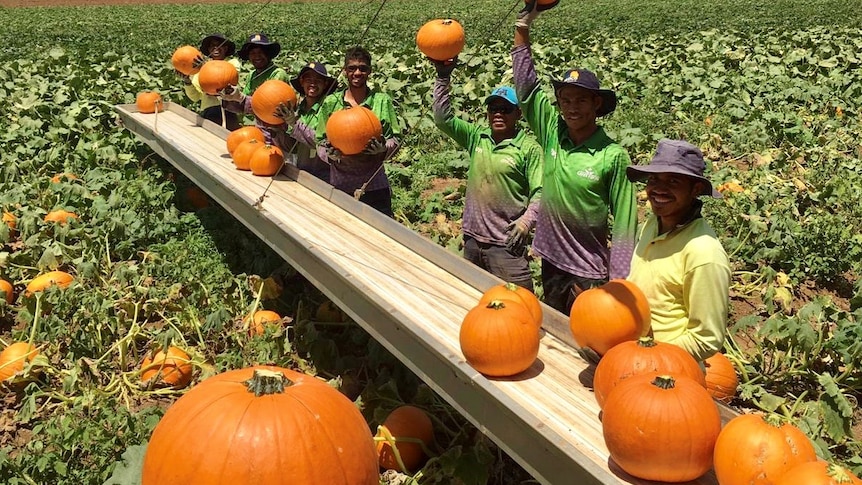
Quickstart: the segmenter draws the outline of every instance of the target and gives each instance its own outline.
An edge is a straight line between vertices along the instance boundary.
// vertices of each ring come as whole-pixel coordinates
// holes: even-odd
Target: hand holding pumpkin
[[[280,103],[275,109],[273,116],[277,117],[284,120],[284,125],[285,131],[292,131],[293,127],[296,123],[297,117],[294,107],[290,106],[285,103]]]
[[[537,7],[539,3],[535,0],[529,0],[519,12],[515,24],[517,28],[529,29],[530,25],[541,12]]]
[[[387,149],[385,143],[382,138],[375,137],[370,139],[367,144],[363,151],[363,154],[374,156],[378,156],[385,153]]]
[[[324,139],[321,143],[326,155],[327,159],[330,163],[335,162],[340,162],[344,154],[337,148],[332,145],[328,139]]]
[[[245,96],[239,88],[235,85],[231,85],[219,92],[219,96],[226,101],[231,101],[240,102],[244,100]]]
[[[198,69],[206,62],[206,60],[202,55],[198,55],[193,59],[192,64],[193,68]]]
[[[457,65],[458,58],[456,57],[448,60],[442,61],[432,59],[428,58],[433,64],[437,73],[437,77],[442,79],[446,79],[450,78],[453,71]]]

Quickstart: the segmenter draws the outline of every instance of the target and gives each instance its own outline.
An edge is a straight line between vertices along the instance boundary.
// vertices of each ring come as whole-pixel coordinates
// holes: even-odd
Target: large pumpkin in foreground
[[[330,116],[326,123],[326,136],[332,145],[346,155],[356,155],[363,151],[368,143],[373,138],[378,138],[382,136],[382,125],[374,112],[363,106],[356,106],[336,111]]]
[[[198,75],[198,81],[201,88],[206,94],[215,95],[229,86],[237,85],[239,81],[239,75],[235,66],[228,61],[218,60],[209,60],[203,64]]]
[[[644,294],[634,283],[616,278],[601,286],[585,290],[575,300],[570,311],[570,328],[578,345],[590,348],[600,355],[603,355],[614,346],[625,341],[635,340],[646,335],[649,331],[651,319],[649,304]]]
[[[274,125],[280,125],[284,123],[283,119],[278,117],[274,114],[278,106],[282,104],[292,107],[297,104],[297,94],[291,85],[283,81],[276,79],[271,79],[264,82],[256,89],[252,95],[251,103],[252,109],[255,115],[266,123]]]
[[[265,143],[265,138],[263,133],[259,128],[252,126],[245,126],[231,132],[227,137],[226,142],[226,146],[229,153],[232,157],[237,147],[243,142],[251,139],[255,139],[260,143]]]
[[[629,341],[616,345],[603,356],[596,368],[593,381],[594,392],[598,404],[602,407],[611,391],[623,381],[636,375],[654,372],[675,376],[682,376],[689,377],[705,387],[704,374],[696,360],[686,351],[680,347],[669,343],[657,342],[651,337],[643,337],[636,341]]]
[[[542,327],[543,314],[540,302],[534,293],[527,289],[512,283],[505,283],[500,285],[495,285],[486,291],[479,300],[479,304],[487,304],[494,300],[511,301],[523,304],[529,311],[538,327]]]
[[[203,55],[195,46],[185,45],[176,49],[173,54],[171,60],[173,67],[178,71],[187,76],[198,73],[200,70],[200,65],[196,66],[196,60],[203,60]]]
[[[704,474],[712,467],[714,447],[721,428],[721,420],[718,407],[702,384],[685,377],[676,378],[652,373],[638,375],[625,380],[610,393],[602,413],[602,423],[603,435],[611,457],[623,470],[636,477],[654,481],[679,482],[693,480]]]
[[[317,378],[280,367],[261,366],[225,372],[210,378],[197,385],[173,404],[153,431],[144,459],[142,485],[238,485],[243,484],[266,485],[300,484],[307,485],[377,485],[379,480],[377,457],[370,429],[356,406],[342,394]]]
[[[725,425],[720,434],[715,446],[714,465],[716,477],[721,485],[771,485],[785,473],[799,464],[817,460],[813,445],[805,434],[798,428],[790,424],[782,424],[777,416],[771,415],[767,417],[753,414],[744,414],[734,418]]]

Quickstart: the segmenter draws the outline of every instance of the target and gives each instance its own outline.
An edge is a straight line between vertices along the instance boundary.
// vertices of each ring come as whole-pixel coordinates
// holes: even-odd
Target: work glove
[[[508,251],[513,254],[523,254],[529,235],[530,229],[529,225],[522,217],[511,222],[506,228],[508,235],[505,244]]]
[[[433,64],[435,68],[438,78],[443,79],[447,79],[451,77],[451,75],[457,64],[457,57],[446,61],[440,61],[428,58]]]
[[[363,151],[363,154],[375,156],[385,153],[387,149],[385,143],[382,138],[377,137],[369,140],[369,141]]]
[[[177,78],[181,80],[181,81],[184,85],[188,85],[192,84],[191,77],[179,71],[175,71],[175,74]]]
[[[273,115],[283,120],[285,125],[285,131],[291,131],[297,120],[297,115],[295,109],[291,106],[285,103],[280,103],[276,108]]]
[[[201,55],[198,55],[192,62],[192,64],[193,68],[197,69],[199,68],[208,60]]]
[[[537,7],[537,0],[529,0],[519,12],[515,23],[515,27],[529,29],[530,25],[541,12]],[[549,8],[551,7],[546,7],[542,10]]]
[[[324,149],[327,158],[330,163],[337,163],[341,161],[343,154],[339,149],[333,146],[327,138],[324,138],[321,143],[321,145]]]
[[[230,85],[219,92],[219,94],[223,100],[227,101],[242,102],[246,97],[239,88],[235,85]]]

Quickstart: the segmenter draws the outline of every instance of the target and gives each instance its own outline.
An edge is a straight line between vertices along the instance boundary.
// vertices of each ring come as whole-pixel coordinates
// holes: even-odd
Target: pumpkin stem
[[[853,483],[851,476],[848,471],[844,468],[833,463],[829,463],[827,466],[827,474],[835,483],[842,484],[849,483]]]
[[[638,339],[638,346],[644,348],[651,348],[656,346],[657,344],[652,336],[643,336]]]
[[[664,390],[671,389],[675,388],[675,381],[673,377],[669,375],[659,375],[654,378],[651,384]]]
[[[764,416],[763,415],[763,420],[768,424],[772,426],[777,428],[781,427],[784,423],[782,421],[782,416],[776,413],[770,413]]]
[[[254,393],[257,398],[263,395],[279,394],[283,393],[285,388],[293,384],[283,373],[276,371],[261,369],[256,369],[251,379],[245,382],[249,391]]]
[[[487,308],[496,310],[500,310],[506,308],[506,304],[501,300],[491,300],[486,306]]]
[[[503,285],[507,290],[511,291],[515,291],[518,289],[518,285],[515,284],[511,282],[507,282]]]

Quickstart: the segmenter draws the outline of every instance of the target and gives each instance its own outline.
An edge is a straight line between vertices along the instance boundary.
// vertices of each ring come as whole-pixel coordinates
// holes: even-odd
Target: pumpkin
[[[634,283],[616,278],[601,286],[585,290],[575,300],[570,311],[570,328],[576,342],[581,346],[590,348],[600,355],[603,355],[614,346],[625,341],[635,340],[648,334],[651,320],[649,304],[644,294]]]
[[[174,68],[181,73],[188,76],[198,73],[201,69],[201,66],[195,67],[195,60],[199,58],[203,58],[202,54],[195,46],[185,45],[176,49],[172,55],[171,62]]]
[[[56,286],[63,288],[69,286],[74,279],[73,276],[66,272],[57,270],[45,273],[33,279],[26,287],[26,295],[31,296],[33,293],[42,291],[52,286]]]
[[[379,428],[375,437],[379,466],[384,469],[392,469],[407,473],[417,469],[421,466],[425,458],[425,454],[422,443],[408,441],[399,441],[405,438],[421,441],[426,448],[434,441],[434,431],[430,417],[421,409],[407,404],[397,408],[390,413]],[[395,439],[395,451],[386,438],[390,437]],[[403,469],[399,464],[395,454],[396,449],[401,459]]]
[[[159,93],[150,91],[146,91],[138,93],[136,100],[136,105],[140,113],[146,114],[164,111],[164,104],[161,96]]]
[[[190,203],[193,208],[197,209],[201,209],[205,208],[209,206],[209,200],[206,194],[199,188],[195,186],[192,186],[185,189],[184,194],[186,200]]]
[[[781,476],[774,484],[777,485],[862,485],[862,481],[847,469],[838,465],[822,461],[812,461],[796,465]]]
[[[7,381],[14,375],[24,369],[25,363],[32,361],[39,353],[35,347],[26,342],[15,342],[4,349],[0,354],[0,381]]]
[[[167,352],[160,350],[153,355],[152,352],[145,357],[141,365],[141,381],[147,385],[164,384],[177,389],[183,388],[189,384],[192,378],[193,368],[188,354],[179,348],[172,346],[167,349]]]
[[[8,226],[11,231],[15,230],[17,226],[17,217],[12,213],[4,210],[2,217],[2,221]]]
[[[241,143],[250,139],[257,139],[261,144],[265,142],[264,134],[259,128],[252,126],[245,126],[231,132],[227,137],[226,141],[228,153],[232,156],[235,150]]]
[[[465,42],[465,36],[463,27],[456,20],[450,19],[435,19],[424,24],[418,31],[416,37],[416,44],[420,51],[426,56],[434,60],[441,61],[445,61],[456,57],[463,49]]]
[[[55,210],[46,214],[44,218],[44,222],[50,222],[57,223],[63,225],[67,224],[69,219],[78,219],[78,215],[73,212],[68,211],[64,210]]]
[[[347,315],[336,305],[332,302],[327,300],[319,305],[315,312],[315,320],[321,322],[343,322],[347,320]]]
[[[279,171],[284,163],[284,156],[281,149],[273,145],[266,144],[254,151],[249,161],[249,167],[253,175],[260,176],[273,176]]]
[[[537,0],[536,3],[539,6],[544,6],[553,5],[560,0]],[[525,0],[525,3],[529,3],[530,0]]]
[[[479,301],[479,304],[486,304],[493,300],[510,301],[523,304],[528,310],[537,326],[541,328],[543,316],[540,302],[533,292],[525,288],[512,283],[503,283],[505,284],[493,286],[483,294]]]
[[[4,279],[0,279],[0,292],[5,293],[5,299],[8,305],[13,304],[15,297],[13,286],[10,282]]]
[[[315,377],[279,367],[260,366],[224,372],[203,381],[177,400],[167,411],[152,433],[145,455],[142,472],[142,485],[237,484],[273,485],[290,484],[317,485],[378,485],[379,471],[373,438],[366,422],[356,405],[339,392]]]
[[[292,107],[296,105],[297,101],[297,96],[296,92],[291,85],[283,81],[275,79],[271,79],[262,83],[253,93],[251,103],[253,111],[256,117],[271,125],[280,125],[284,123],[283,119],[274,115],[276,109],[281,103]]]
[[[738,385],[738,377],[733,363],[722,353],[716,353],[704,361],[705,371],[705,379],[707,390],[712,394],[714,398],[725,403],[729,403],[736,394]]]
[[[714,467],[718,482],[722,485],[772,484],[788,471],[799,464],[817,460],[813,445],[805,434],[796,427],[788,423],[782,424],[776,415],[763,416],[752,414],[743,414],[732,419],[724,427],[718,437],[715,448]]]
[[[363,151],[370,140],[382,136],[382,126],[376,115],[369,109],[363,106],[357,106],[335,111],[326,122],[326,135],[331,144],[346,155],[356,155]]]
[[[611,458],[627,473],[642,479],[666,482],[682,482],[696,479],[704,474],[712,467],[714,446],[721,429],[721,419],[717,405],[701,383],[683,376],[673,377],[656,373],[637,375],[625,380],[609,394],[602,413],[602,431]]]
[[[75,174],[71,173],[63,172],[65,173],[60,173],[55,175],[51,178],[51,182],[54,183],[60,183],[64,179],[71,180],[69,181],[78,179],[78,178]]]
[[[263,335],[265,332],[265,326],[268,324],[281,324],[282,318],[278,313],[270,310],[260,310],[255,312],[252,318],[252,324],[249,330],[252,335]]]
[[[486,376],[511,376],[522,372],[530,367],[537,357],[539,348],[539,330],[526,307],[520,304],[498,300],[494,300],[489,303],[477,306],[467,313],[460,328],[459,341],[462,352],[468,364]]]
[[[221,60],[209,60],[203,64],[198,75],[198,81],[201,88],[206,94],[212,95],[216,95],[221,91],[229,86],[238,84],[239,78],[238,72],[234,65],[227,61]]]
[[[256,150],[264,146],[264,143],[260,142],[255,139],[250,139],[239,144],[233,154],[233,161],[237,170],[250,170],[250,162],[252,156]]]
[[[655,372],[675,376],[684,376],[690,378],[705,387],[704,373],[695,359],[685,350],[675,345],[669,343],[657,342],[651,337],[647,336],[635,341],[629,341],[618,344],[609,350],[600,360],[595,370],[593,381],[594,393],[599,406],[603,407],[611,391],[623,381],[635,375]]]

